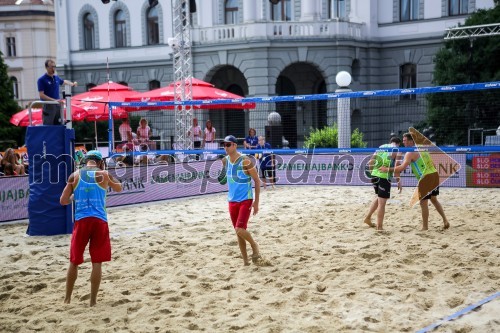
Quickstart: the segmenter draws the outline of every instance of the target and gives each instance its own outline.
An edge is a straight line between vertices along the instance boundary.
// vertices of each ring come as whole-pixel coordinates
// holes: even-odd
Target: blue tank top
[[[226,156],[227,173],[228,193],[228,202],[241,202],[246,200],[253,199],[253,194],[251,181],[251,177],[244,172],[243,168],[243,164],[244,156],[239,157],[233,165],[230,160],[229,156]]]
[[[95,178],[98,170],[84,167],[80,171],[80,176],[77,184],[74,190],[75,210],[75,220],[79,220],[88,217],[96,217],[107,222],[107,214],[105,205],[106,201],[106,189],[103,189],[97,182]]]

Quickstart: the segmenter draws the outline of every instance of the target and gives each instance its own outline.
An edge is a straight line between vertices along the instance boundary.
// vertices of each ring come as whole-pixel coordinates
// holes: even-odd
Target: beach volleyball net
[[[439,152],[453,157],[454,162],[433,161],[439,173],[448,180],[442,186],[464,187],[469,186],[500,186],[500,136],[496,132],[500,123],[500,82],[407,89],[331,93],[323,94],[247,98],[235,100],[206,100],[200,101],[129,103],[109,103],[113,107],[123,107],[132,110],[130,117],[147,117],[150,126],[159,139],[152,150],[150,145],[134,151],[134,166],[146,166],[153,167],[161,161],[160,156],[164,156],[168,176],[161,181],[184,183],[200,178],[209,183],[218,170],[213,167],[222,165],[217,161],[225,152],[221,145],[222,140],[227,134],[238,137],[239,149],[256,158],[255,162],[258,167],[264,155],[273,155],[277,184],[340,185],[363,185],[371,183],[365,166],[371,156],[394,135],[400,137],[412,127],[419,131],[439,147]],[[215,141],[204,143],[200,149],[186,150],[175,149],[175,108],[184,105],[191,108],[202,130],[209,119],[216,130]],[[255,129],[257,136],[264,136],[271,149],[245,150],[242,144],[250,129]],[[408,168],[401,177],[408,177],[408,183],[417,182]],[[346,135],[350,140],[347,146],[341,144],[341,138]],[[411,148],[401,148],[401,152],[411,151]],[[231,104],[239,106],[231,109]],[[247,110],[241,105],[249,105]]]

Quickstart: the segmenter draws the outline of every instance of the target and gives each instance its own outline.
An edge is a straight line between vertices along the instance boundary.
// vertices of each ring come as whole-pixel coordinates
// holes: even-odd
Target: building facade
[[[13,81],[14,96],[21,107],[26,107],[31,101],[39,99],[36,80],[45,72],[44,63],[46,58],[56,58],[56,34],[54,9],[52,1],[32,0],[19,1],[15,0],[0,0],[0,50],[8,67],[8,75]]]
[[[463,23],[469,14],[481,8],[493,8],[493,0],[283,0],[274,4],[267,0],[196,0],[197,11],[191,14],[192,28],[192,57],[194,77],[213,83],[218,88],[247,97],[326,93],[336,91],[335,75],[340,71],[349,71],[353,78],[352,90],[372,90],[432,86],[433,57],[442,44],[445,29]],[[57,61],[59,74],[66,78],[80,82],[77,93],[106,81],[108,77],[115,82],[125,83],[139,91],[145,91],[169,84],[172,80],[172,50],[166,41],[173,36],[171,0],[160,0],[156,7],[150,8],[148,0],[119,0],[104,4],[100,1],[77,0],[67,1],[56,0],[54,4],[57,28]],[[288,139],[291,147],[300,147],[311,128],[320,128],[336,121],[330,106],[319,103],[292,103],[288,105],[269,105],[267,112],[232,112],[228,110],[207,111],[206,117],[213,121],[220,135],[231,134],[245,136],[249,127],[255,128],[262,134],[268,112],[279,111],[283,125],[289,129]],[[363,104],[353,103],[353,123],[369,134],[367,138],[371,144],[378,144],[387,134],[377,136],[377,132],[400,131],[419,119],[411,116],[401,122],[401,128],[372,128],[362,118]],[[165,123],[156,123],[159,131],[171,136],[171,116],[165,115]]]

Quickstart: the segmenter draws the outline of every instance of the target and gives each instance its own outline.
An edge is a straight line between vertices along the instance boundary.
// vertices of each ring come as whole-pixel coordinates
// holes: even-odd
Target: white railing
[[[227,25],[211,27],[195,28],[191,29],[193,33],[192,38],[193,42],[199,44],[204,44],[258,40],[310,38],[337,38],[364,39],[364,24],[339,21],[329,21],[325,22],[268,22],[234,25]]]

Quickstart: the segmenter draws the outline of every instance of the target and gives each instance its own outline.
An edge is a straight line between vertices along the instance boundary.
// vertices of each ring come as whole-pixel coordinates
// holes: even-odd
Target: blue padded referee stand
[[[61,125],[29,126],[26,133],[26,142],[29,159],[29,199],[28,206],[29,224],[27,232],[28,236],[56,235],[72,233],[73,225],[73,205],[62,206],[59,201],[67,180],[74,168],[73,156],[75,135],[74,129],[69,129]]]

